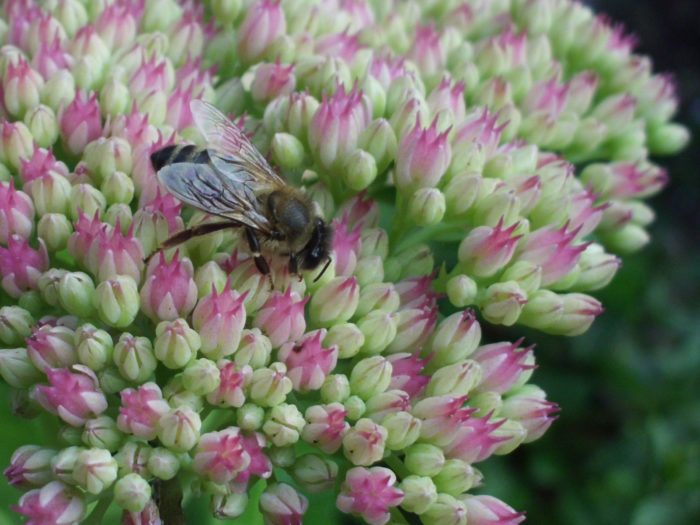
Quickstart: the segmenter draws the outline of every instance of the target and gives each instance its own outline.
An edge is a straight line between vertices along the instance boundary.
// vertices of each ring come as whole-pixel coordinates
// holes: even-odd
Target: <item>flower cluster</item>
[[[111,504],[121,508],[123,524],[153,524],[178,520],[181,496],[210,498],[212,514],[221,519],[239,517],[249,505],[257,505],[267,524],[299,524],[309,504],[305,493],[334,492],[338,509],[376,525],[409,519],[427,524],[518,524],[525,516],[477,489],[484,481],[475,464],[542,437],[558,409],[530,379],[535,366],[533,348],[517,342],[481,340],[483,324],[522,325],[567,337],[585,332],[603,308],[588,292],[602,288],[615,276],[622,255],[644,246],[653,212],[643,201],[664,187],[667,174],[647,156],[677,152],[687,142],[687,131],[670,120],[678,104],[671,79],[653,72],[648,58],[634,54],[634,39],[582,5],[569,0],[430,1],[340,0],[113,0],[108,2],[7,0],[0,19],[0,321],[0,376],[14,389],[12,410],[22,418],[48,411],[64,425],[57,438],[18,448],[5,472],[9,483],[25,491],[14,509],[35,524],[97,523]],[[319,206],[333,229],[332,262],[326,271],[290,275],[284,255],[266,252],[272,275],[261,275],[238,231],[218,231],[161,252],[158,247],[169,237],[209,218],[182,205],[159,182],[149,157],[164,146],[186,142],[206,146],[189,109],[194,99],[209,101],[231,116],[290,183],[301,187]]]

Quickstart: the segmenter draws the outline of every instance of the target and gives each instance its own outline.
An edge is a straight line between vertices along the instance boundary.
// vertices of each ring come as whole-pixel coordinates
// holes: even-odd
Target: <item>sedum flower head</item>
[[[668,183],[668,173],[649,158],[678,152],[688,140],[688,131],[672,121],[678,103],[673,82],[635,52],[632,38],[572,0],[390,3],[366,0],[303,2],[279,0],[163,0],[95,2],[6,1],[0,15],[0,163],[0,377],[17,391],[15,413],[49,412],[60,420],[65,449],[46,448],[42,436],[16,450],[5,473],[9,483],[26,491],[14,509],[33,523],[76,524],[115,504],[125,523],[161,523],[181,491],[189,498],[207,498],[215,518],[236,518],[254,505],[268,524],[300,524],[309,505],[308,493],[335,491],[337,508],[372,525],[385,525],[398,513],[410,513],[411,522],[458,524],[519,523],[524,516],[496,498],[471,492],[484,481],[477,464],[542,437],[558,409],[532,381],[536,352],[522,341],[490,341],[487,325],[521,325],[555,335],[575,336],[587,330],[604,308],[590,293],[611,282],[625,255],[647,244],[654,211],[644,202]],[[161,250],[164,241],[188,228],[205,226],[213,218],[180,202],[159,182],[150,156],[168,145],[205,145],[189,103],[199,99],[215,104],[237,124],[281,175],[315,202],[331,230],[328,268],[290,274],[289,255],[261,238],[270,276],[262,275],[241,229],[219,231]]]

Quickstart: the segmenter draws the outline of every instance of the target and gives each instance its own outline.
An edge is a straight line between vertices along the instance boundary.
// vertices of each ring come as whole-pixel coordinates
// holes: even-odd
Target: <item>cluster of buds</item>
[[[118,507],[124,524],[182,521],[181,498],[209,498],[213,517],[229,520],[256,506],[266,523],[301,524],[310,493],[331,492],[339,510],[376,525],[400,521],[463,525],[517,524],[525,517],[494,497],[473,493],[484,481],[477,464],[542,437],[558,409],[530,379],[535,366],[533,346],[482,340],[483,324],[521,325],[568,337],[586,331],[603,307],[590,293],[608,284],[621,264],[618,256],[644,246],[653,211],[642,201],[662,189],[668,177],[647,156],[676,153],[687,141],[687,131],[671,121],[677,104],[672,81],[652,72],[649,60],[633,53],[632,39],[581,4],[568,0],[515,0],[500,2],[333,0],[323,2],[214,0],[115,0],[108,2],[7,0],[0,21],[0,376],[13,390],[12,411],[28,419],[43,411],[60,421],[61,450],[31,443],[17,449],[4,473],[9,483],[25,492],[14,509],[33,523],[96,523]],[[284,254],[266,253],[272,275],[262,275],[238,231],[216,232],[161,252],[158,247],[170,236],[209,219],[181,205],[159,182],[149,156],[166,145],[188,142],[206,146],[189,109],[192,99],[209,101],[231,116],[283,176],[300,183],[333,228],[330,265],[291,276]],[[391,213],[380,213],[379,202],[392,204]],[[443,256],[459,242],[455,257]]]

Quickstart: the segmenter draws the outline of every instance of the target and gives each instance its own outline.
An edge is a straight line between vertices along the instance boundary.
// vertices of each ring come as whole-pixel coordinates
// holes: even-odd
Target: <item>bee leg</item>
[[[262,274],[269,277],[271,286],[272,289],[274,286],[269,266],[265,258],[260,254],[260,243],[254,231],[250,228],[246,228],[246,238],[257,269]]]
[[[332,262],[332,258],[328,255],[326,262],[326,263],[321,271],[316,277],[313,281],[313,282],[317,282],[323,275],[324,274],[331,263]]]
[[[160,245],[159,249],[155,251],[143,260],[147,264],[152,257],[161,250],[173,247],[185,242],[193,238],[229,228],[240,227],[239,223],[226,221],[228,222],[222,222],[208,223],[197,226],[178,232],[167,239]]]
[[[303,276],[298,272],[298,262],[296,254],[292,253],[289,256],[289,263],[288,267],[290,274],[298,276],[299,283],[303,280]]]

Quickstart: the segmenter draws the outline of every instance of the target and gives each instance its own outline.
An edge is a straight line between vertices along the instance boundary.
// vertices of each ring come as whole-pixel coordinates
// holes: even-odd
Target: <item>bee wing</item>
[[[158,177],[168,190],[182,201],[200,210],[210,214],[232,219],[263,233],[269,235],[272,231],[272,227],[266,217],[261,213],[256,196],[232,184],[230,178],[208,164],[198,163],[176,163],[164,167],[158,171]]]
[[[274,172],[267,161],[245,135],[242,130],[232,123],[225,115],[212,105],[200,100],[194,100],[189,104],[196,125],[206,140],[213,165],[235,186],[244,185],[253,192],[261,188],[285,186],[285,181]]]

